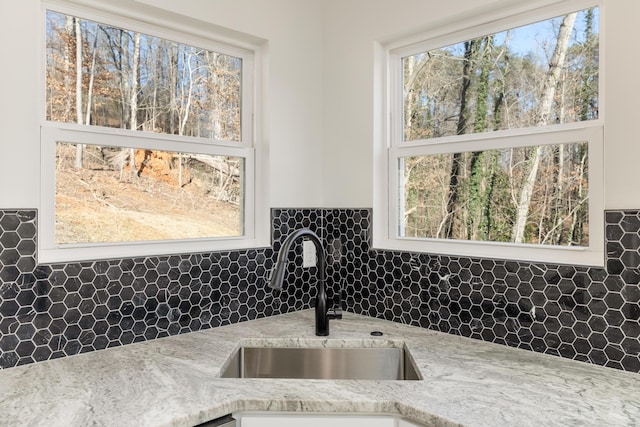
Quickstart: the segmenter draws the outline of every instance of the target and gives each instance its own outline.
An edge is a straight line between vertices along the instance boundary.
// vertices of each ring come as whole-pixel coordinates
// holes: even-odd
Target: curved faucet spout
[[[318,255],[318,261],[317,268],[318,272],[317,289],[315,309],[315,333],[319,336],[325,336],[329,335],[329,321],[325,277],[325,255],[321,240],[313,231],[306,229],[299,229],[291,233],[283,242],[277,257],[276,263],[271,275],[269,285],[271,288],[281,290],[283,286],[288,260],[288,255],[292,245],[297,239],[305,236],[312,240],[316,247]]]

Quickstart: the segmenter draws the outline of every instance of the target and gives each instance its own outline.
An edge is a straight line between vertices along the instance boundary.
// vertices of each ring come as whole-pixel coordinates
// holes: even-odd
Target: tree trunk
[[[139,79],[140,46],[140,33],[136,32],[133,38],[134,43],[133,50],[131,77],[130,109],[130,129],[135,131],[138,127],[137,118],[138,103]]]
[[[572,219],[569,234],[570,241],[567,243],[570,245],[576,244],[578,245],[582,244],[584,215],[580,215],[580,206],[587,198],[585,195],[585,190],[582,177],[585,176],[587,167],[587,153],[586,149],[581,149],[580,154],[580,160],[578,178],[579,182],[577,192],[578,205],[572,209]],[[587,209],[586,215],[588,215],[588,211]]]
[[[444,238],[454,238],[453,233],[456,216],[455,214],[459,193],[459,185],[460,165],[463,157],[461,153],[454,153],[452,161],[449,185],[449,195],[447,200],[446,211],[443,227],[444,229]],[[465,51],[463,68],[462,73],[462,84],[460,96],[460,108],[457,126],[457,134],[460,135],[466,133],[467,122],[468,118],[467,103],[467,97],[471,82],[472,57],[476,42],[474,39],[465,43]]]
[[[184,135],[187,123],[189,118],[193,93],[194,80],[193,75],[193,71],[191,61],[191,52],[189,55],[185,55],[186,69],[188,76],[189,82],[186,91],[183,86],[182,99],[185,99],[186,95],[186,103],[184,104],[184,108],[182,112],[182,116],[180,120],[179,135]]]
[[[87,99],[87,103],[85,119],[85,124],[90,126],[91,122],[91,113],[93,98],[93,90],[95,78],[97,51],[98,37],[99,31],[99,27],[96,27],[96,32],[94,36],[94,41],[93,46],[91,66],[89,71],[90,77],[88,88]]]
[[[485,153],[476,151],[471,154],[470,167],[468,207],[467,236],[467,240],[477,240],[480,229],[481,231],[484,190],[487,185],[487,178],[485,165],[484,161],[486,157]],[[479,40],[479,45],[482,49],[478,59],[480,62],[480,75],[478,79],[476,95],[476,108],[474,124],[474,133],[480,133],[488,131],[488,110],[489,88],[489,79],[492,66],[493,36],[488,36]]]
[[[160,84],[160,78],[159,78],[161,67],[161,61],[158,59],[160,56],[160,46],[156,46],[158,58],[154,58],[149,54],[149,61],[153,61],[154,63],[153,67],[154,71],[152,74],[152,82],[153,86],[151,100],[150,110],[148,113],[149,117],[148,122],[148,130],[155,132],[157,131],[157,123],[156,123],[158,115],[157,111],[158,109],[158,88]],[[153,52],[152,43],[148,38],[148,52]]]
[[[169,56],[168,75],[169,73],[169,134],[176,134],[176,115],[177,109],[178,64],[179,60],[177,48],[174,43],[170,43],[167,47],[167,51]]]
[[[140,52],[140,40],[141,36],[139,32],[135,32],[133,38],[134,43],[133,50],[131,77],[130,109],[130,128],[132,131],[136,131],[138,127],[137,119],[138,105],[139,72]],[[133,175],[137,175],[137,171],[135,163],[135,149],[130,149],[130,169]]]
[[[562,68],[564,64],[572,29],[576,18],[576,12],[565,16],[560,27],[556,46],[553,53],[545,81],[543,85],[540,105],[536,125],[543,126],[548,123],[552,108],[556,87]],[[513,241],[521,244],[524,240],[525,230],[536,178],[544,146],[538,146],[531,150],[528,171],[524,173],[526,177],[521,189],[520,196],[516,208],[517,211],[512,233]]]
[[[597,58],[594,58],[594,46],[597,40],[593,32],[594,16],[593,9],[589,9],[586,14],[585,19],[585,27],[584,34],[585,40],[584,45],[585,65],[586,71],[583,75],[583,79],[581,83],[580,92],[580,120],[583,121],[598,118],[598,110],[597,105],[592,101],[598,97],[597,74]]]
[[[75,34],[76,56],[76,82],[75,86],[76,104],[76,123],[83,124],[82,92],[82,36],[80,22],[79,18],[75,18]],[[76,144],[76,152],[74,165],[75,169],[81,169],[83,165],[83,150],[84,152],[83,144]]]
[[[65,93],[64,98],[64,107],[62,121],[70,121],[72,116],[73,101],[71,96],[67,95],[71,92],[72,82],[72,59],[75,55],[74,19],[72,16],[66,16],[65,21],[64,55],[63,64],[63,71],[62,75],[63,85]],[[73,67],[77,66],[73,63]]]
[[[553,234],[552,240],[554,244],[558,245],[562,244],[563,234],[563,223],[566,209],[563,208],[565,192],[565,169],[565,147],[562,143],[558,148],[557,161],[557,178],[555,183],[554,194],[555,192],[554,203],[552,204],[553,212],[549,215],[554,218],[554,224],[553,226],[556,231]],[[567,208],[570,209],[570,203],[568,203]]]
[[[187,89],[182,86],[181,103],[185,96],[186,91],[186,99],[180,120],[179,135],[184,135],[187,123],[189,118],[193,93],[194,80],[193,75],[193,71],[191,61],[191,52],[187,55],[185,52],[185,61],[187,69],[189,82]],[[182,188],[183,184],[182,154],[178,154],[179,174],[179,187]]]

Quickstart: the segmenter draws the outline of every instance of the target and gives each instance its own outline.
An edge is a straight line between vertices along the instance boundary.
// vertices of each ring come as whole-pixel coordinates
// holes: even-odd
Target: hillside
[[[179,186],[178,171],[172,168],[167,156],[156,156],[152,165],[147,164],[140,175],[125,168],[120,179],[120,171],[107,166],[96,154],[96,150],[89,150],[85,156],[85,168],[75,170],[72,166],[71,148],[61,146],[56,175],[56,239],[58,243],[133,241],[230,236],[239,234],[240,208],[235,204],[219,200],[215,197],[214,182],[203,181],[208,175],[192,169],[183,169],[183,186]],[[136,155],[136,167],[140,170],[142,150],[137,150]]]

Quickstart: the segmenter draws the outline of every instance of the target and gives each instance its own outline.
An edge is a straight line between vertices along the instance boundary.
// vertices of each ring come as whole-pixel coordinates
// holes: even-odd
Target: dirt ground
[[[59,244],[76,243],[157,240],[233,236],[240,235],[240,207],[234,204],[217,200],[209,187],[192,177],[181,188],[169,173],[163,179],[147,174],[138,175],[126,169],[120,180],[120,172],[102,167],[93,167],[76,170],[65,162],[58,166],[56,177],[56,239]]]

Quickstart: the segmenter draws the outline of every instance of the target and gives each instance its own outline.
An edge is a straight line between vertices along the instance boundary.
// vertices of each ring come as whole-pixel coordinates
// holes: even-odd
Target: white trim
[[[125,244],[96,246],[84,245],[52,249],[39,249],[38,256],[38,263],[43,264],[111,259],[119,259],[131,257],[140,257],[195,253],[200,253],[268,247],[270,243],[264,243],[255,239],[233,238],[235,239],[213,240],[215,239],[203,240],[196,239],[177,241],[164,241],[130,242]]]
[[[45,122],[42,128],[53,139],[63,142],[72,142],[121,147],[132,147],[161,149],[167,151],[179,151],[209,154],[236,156],[240,153],[244,155],[251,152],[251,147],[226,142],[216,143],[212,140],[201,138],[156,133],[98,126],[91,126],[68,123]],[[89,138],[92,142],[85,141],[81,138]],[[185,147],[177,150],[176,147]]]
[[[402,80],[401,58],[408,55],[461,42],[466,40],[554,17],[570,12],[596,6],[600,8],[600,47],[604,46],[602,26],[603,18],[603,1],[571,0],[559,3],[538,2],[526,6],[520,5],[514,9],[497,10],[457,22],[453,26],[442,27],[401,39],[375,45],[374,114],[374,208],[372,241],[373,247],[381,249],[475,257],[599,266],[604,266],[604,99],[603,95],[604,55],[600,54],[600,117],[596,120],[577,123],[445,137],[431,140],[403,142],[402,103],[402,91],[398,85]],[[403,238],[399,237],[398,205],[400,201],[398,187],[398,159],[411,156],[474,151],[479,146],[470,143],[482,141],[482,150],[512,147],[546,145],[587,141],[589,145],[589,247],[564,247],[541,245],[436,239]]]
[[[602,126],[591,122],[581,122],[565,125],[557,125],[524,129],[517,129],[476,134],[471,134],[442,138],[432,144],[405,144],[393,146],[389,149],[391,153],[405,157],[423,154],[444,154],[470,151],[474,151],[472,143],[482,142],[481,149],[500,149],[516,147],[523,147],[541,145],[554,145],[569,142],[587,141],[595,136]]]
[[[516,2],[506,0],[500,5],[491,5],[484,9],[470,11],[473,15],[453,18],[440,24],[401,38],[383,41],[387,49],[397,52],[403,56],[451,45],[462,41],[480,37],[525,25],[542,21],[576,11],[597,6],[603,8],[604,0],[531,0]]]

